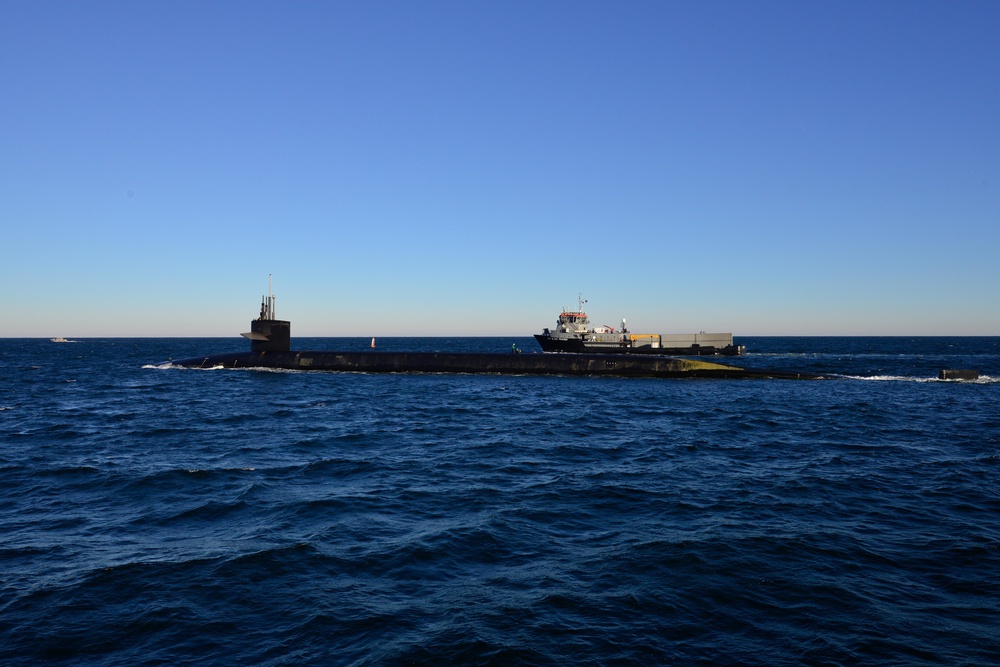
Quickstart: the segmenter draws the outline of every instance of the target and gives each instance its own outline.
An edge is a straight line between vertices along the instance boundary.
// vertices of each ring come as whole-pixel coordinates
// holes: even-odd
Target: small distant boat
[[[370,347],[374,349],[376,346],[375,338],[373,337],[371,340],[371,342]]]
[[[54,343],[74,343],[78,341],[69,340],[63,337],[54,337],[56,338],[51,338],[50,341]]]

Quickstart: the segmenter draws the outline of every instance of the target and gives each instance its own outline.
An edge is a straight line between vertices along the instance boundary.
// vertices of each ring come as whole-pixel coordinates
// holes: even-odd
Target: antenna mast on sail
[[[262,298],[261,311],[259,319],[262,320],[274,320],[276,312],[275,304],[276,298],[273,294],[272,275],[269,273],[269,285],[268,294]]]
[[[269,319],[275,319],[276,311],[275,297],[273,291],[272,274],[269,274]]]

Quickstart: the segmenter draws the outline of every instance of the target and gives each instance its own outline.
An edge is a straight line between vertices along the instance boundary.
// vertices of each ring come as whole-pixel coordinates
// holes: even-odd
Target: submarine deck
[[[801,372],[749,369],[698,360],[644,355],[589,354],[554,355],[550,354],[399,352],[272,351],[218,354],[171,361],[176,366],[200,368],[259,368],[372,373],[462,373],[518,375],[559,375],[678,378],[727,378],[822,379],[823,375]]]

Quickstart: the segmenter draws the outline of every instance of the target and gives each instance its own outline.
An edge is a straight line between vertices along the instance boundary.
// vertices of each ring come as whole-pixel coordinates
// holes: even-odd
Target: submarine
[[[416,352],[356,351],[297,351],[291,349],[290,321],[277,319],[273,292],[262,297],[260,315],[251,322],[250,331],[240,335],[250,340],[250,351],[217,354],[167,361],[167,365],[188,368],[242,368],[373,373],[419,373],[597,376],[671,378],[710,378],[819,379],[825,376],[805,372],[750,369],[699,360],[660,356],[583,353],[564,355],[537,353]]]

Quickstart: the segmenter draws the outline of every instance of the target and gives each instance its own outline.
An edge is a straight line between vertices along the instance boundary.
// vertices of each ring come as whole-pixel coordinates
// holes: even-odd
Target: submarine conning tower
[[[262,298],[260,316],[256,319],[251,321],[251,331],[241,335],[251,340],[251,351],[256,353],[277,351],[282,352],[290,351],[290,321],[275,319],[275,304],[276,298],[272,293]]]

